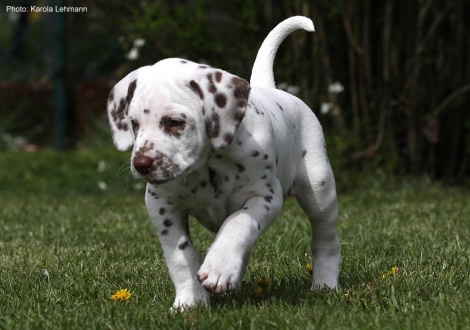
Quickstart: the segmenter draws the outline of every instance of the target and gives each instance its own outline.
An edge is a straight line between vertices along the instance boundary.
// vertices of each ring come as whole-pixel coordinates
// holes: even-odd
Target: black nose
[[[144,174],[144,175],[149,173],[153,164],[153,159],[150,157],[142,155],[138,155],[134,157],[133,163],[135,168],[139,173]]]

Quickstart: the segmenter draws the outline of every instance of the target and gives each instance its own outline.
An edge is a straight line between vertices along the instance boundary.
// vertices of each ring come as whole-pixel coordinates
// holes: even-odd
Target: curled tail
[[[253,66],[252,73],[250,80],[250,85],[256,87],[271,88],[275,89],[276,88],[274,80],[273,65],[274,59],[279,46],[286,37],[295,30],[301,29],[305,29],[306,31],[313,32],[314,28],[313,22],[308,18],[301,16],[295,16],[285,20],[277,25],[268,35],[261,46],[259,50]]]

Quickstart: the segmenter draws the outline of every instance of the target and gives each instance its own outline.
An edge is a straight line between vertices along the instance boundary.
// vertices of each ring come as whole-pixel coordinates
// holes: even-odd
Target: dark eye
[[[171,127],[180,127],[180,126],[184,125],[185,121],[183,120],[175,119],[171,119],[169,123]]]

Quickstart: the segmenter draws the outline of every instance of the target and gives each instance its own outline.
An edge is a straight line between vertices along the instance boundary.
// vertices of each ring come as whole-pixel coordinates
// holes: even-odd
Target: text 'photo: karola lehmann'
[[[74,12],[72,13],[84,12],[84,13],[88,12],[88,8],[86,7],[61,6],[6,6],[6,12],[23,13],[29,12],[33,13],[46,12]]]

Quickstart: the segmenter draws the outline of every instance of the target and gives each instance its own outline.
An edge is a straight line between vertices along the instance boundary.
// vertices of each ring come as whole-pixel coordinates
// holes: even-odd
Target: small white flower
[[[288,85],[288,83],[286,82],[282,82],[277,85],[277,89],[285,91],[293,95],[297,95],[300,89],[298,88],[300,87]]]
[[[22,149],[21,148],[21,147],[26,144],[26,140],[24,138],[17,136],[19,137],[15,137],[10,134],[6,133],[7,134],[3,134],[2,138],[5,143],[8,150],[16,152]]]
[[[8,11],[10,12],[7,12],[7,16],[8,20],[12,23],[16,23],[20,19],[21,15],[21,13],[12,11]]]
[[[329,92],[334,94],[338,94],[344,91],[344,86],[339,82],[337,81],[329,85],[328,90]]]
[[[43,275],[46,277],[47,281],[50,281],[50,276],[48,271],[46,270],[48,269],[43,269]]]
[[[295,86],[288,86],[286,91],[291,94],[293,95],[297,95],[300,89],[299,87]]]
[[[106,182],[100,181],[98,184],[99,189],[103,191],[106,191],[107,189],[107,184],[105,183]]]
[[[134,186],[134,190],[138,191],[143,189],[144,188],[144,184],[141,182],[137,182],[139,183],[135,183]]]
[[[141,46],[145,45],[145,40],[141,38],[137,38],[139,39],[135,39],[134,42],[134,47],[143,47]]]
[[[327,114],[333,107],[333,103],[328,102],[324,102],[321,104],[321,108],[320,110],[321,114]]]
[[[137,47],[133,47],[126,56],[127,59],[131,60],[135,60],[139,58],[138,48]]]
[[[393,100],[390,100],[390,105],[391,107],[395,107],[399,105],[401,103],[397,100],[395,99],[391,99]]]
[[[277,86],[277,89],[285,91],[287,90],[288,86],[287,82],[281,82],[283,83],[279,83]]]
[[[106,162],[104,160],[100,160],[99,162],[98,160],[98,165],[97,170],[98,172],[102,172],[106,170]]]

